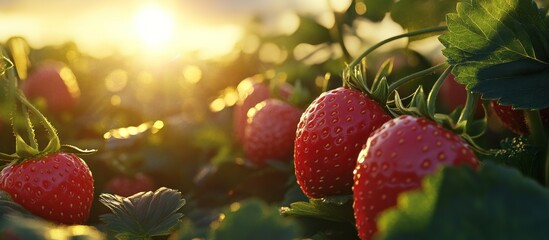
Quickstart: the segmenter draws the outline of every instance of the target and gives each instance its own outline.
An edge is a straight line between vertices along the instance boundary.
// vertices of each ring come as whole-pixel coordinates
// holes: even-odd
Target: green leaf
[[[549,191],[545,188],[532,180],[524,177],[515,169],[493,164],[485,164],[475,172],[467,167],[448,167],[442,168],[433,175],[428,176],[423,180],[422,190],[413,191],[402,194],[399,198],[397,207],[383,213],[378,223],[380,231],[378,235],[379,239],[468,239],[544,239],[549,235],[549,228],[545,227],[549,219]]]
[[[501,164],[518,169],[522,174],[540,182],[544,182],[544,166],[543,149],[530,143],[526,137],[517,137],[513,138],[507,138],[502,140],[500,144],[500,148],[491,155],[487,156],[480,156],[486,159],[485,161],[489,161]]]
[[[399,24],[405,29],[412,31],[434,26],[437,26],[444,22],[446,14],[454,10],[457,0],[400,0],[395,3],[391,11],[391,16],[393,20]]]
[[[112,213],[101,215],[100,218],[107,226],[109,230],[115,233],[118,239],[124,239],[145,238],[155,236],[161,236],[170,234],[174,227],[175,228],[184,214],[177,212],[185,203],[179,191],[163,187],[153,192],[141,192],[126,198],[112,194],[101,194],[99,201],[110,209]]]
[[[469,0],[458,3],[457,8],[457,13],[447,14],[447,23],[449,32],[439,37],[440,42],[447,48],[442,51],[450,64],[455,65],[453,72],[458,82],[466,85],[468,89],[482,94],[484,99],[498,99],[502,104],[524,109],[537,109],[549,107],[549,98],[543,97],[549,88],[546,80],[549,76],[549,28],[544,13],[537,8],[533,1],[515,0],[491,0],[487,1]]]
[[[207,236],[209,232],[209,227],[207,224],[206,226],[202,225],[202,227],[197,227],[190,219],[186,218],[182,220],[182,221],[179,225],[177,231],[170,235],[169,240],[178,240],[201,239],[205,239]]]
[[[0,190],[0,218],[5,216],[8,215],[15,215],[29,217],[34,217],[34,215],[17,203],[13,201],[13,200],[10,194],[4,191]]]
[[[259,200],[251,198],[245,201],[231,204],[222,214],[219,221],[213,223],[208,239],[217,240],[248,239],[281,240],[289,240],[294,239],[298,236],[299,230],[296,225],[291,219],[281,216],[277,208],[273,206],[269,206]]]
[[[103,233],[94,227],[83,225],[72,225],[68,226],[62,225],[57,225],[41,219],[24,217],[17,215],[6,215],[0,219],[0,236],[4,239],[16,239],[35,240],[58,239],[74,239],[91,240],[106,239]]]
[[[290,204],[290,207],[285,207],[281,208],[281,213],[284,215],[300,217],[309,217],[332,221],[339,222],[345,222],[354,223],[354,219],[352,205],[353,201],[349,201],[349,196],[341,196],[336,198],[320,199],[310,199],[309,202],[295,202]]]

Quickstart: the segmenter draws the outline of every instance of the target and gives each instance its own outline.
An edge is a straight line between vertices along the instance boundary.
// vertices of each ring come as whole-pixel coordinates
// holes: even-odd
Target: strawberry
[[[295,163],[295,173],[298,183],[305,194],[310,198],[320,198],[333,195],[352,194],[353,172],[356,165],[356,159],[367,136],[376,129],[391,118],[378,104],[360,91],[348,88],[341,87],[329,91],[322,94],[312,102],[301,117],[296,133],[294,153]]]
[[[444,81],[438,93],[439,98],[442,109],[448,112],[452,111],[459,106],[464,107],[466,102],[467,96],[467,91],[464,85],[461,84],[456,81],[454,75],[450,74]],[[476,110],[474,116],[477,118],[482,118],[483,114],[482,101],[478,100]]]
[[[236,104],[234,109],[233,118],[233,125],[234,130],[235,138],[238,142],[242,143],[244,136],[245,129],[247,122],[247,114],[249,109],[253,107],[257,104],[267,99],[272,97],[268,86],[263,83],[259,82],[253,82],[248,79],[241,81],[238,86],[239,100]],[[282,85],[278,88],[280,95],[284,98],[288,98],[292,91],[291,85]]]
[[[71,225],[72,224],[82,224],[87,221],[93,199],[94,189],[94,181],[91,173],[85,162],[80,158],[73,154],[67,153],[55,153],[45,156],[27,160],[19,164],[13,165],[9,165],[0,172],[0,189],[10,194],[15,202],[19,204],[32,213],[45,219],[59,223]]]
[[[245,130],[244,143],[244,150],[250,161],[258,165],[262,165],[267,160],[286,160],[291,159],[293,152],[295,135],[298,122],[303,111],[301,109],[294,107],[289,104],[277,99],[269,99],[259,103],[252,109],[250,109],[250,117]]]
[[[495,114],[500,121],[508,128],[515,133],[519,135],[523,135],[528,133],[528,128],[526,123],[524,114],[523,110],[514,110],[511,106],[503,105],[498,104],[496,101],[491,101],[490,104]],[[549,125],[549,108],[540,110],[541,118],[543,125]]]
[[[475,169],[479,165],[479,161],[471,149],[459,136],[435,123],[426,119],[407,115],[403,115],[385,123],[369,137],[364,147],[359,154],[356,168],[354,172],[354,180],[353,190],[356,225],[361,239],[371,239],[377,230],[376,219],[380,212],[396,205],[398,195],[405,191],[419,188],[424,176],[433,172],[440,164],[453,165],[468,165]]]
[[[39,103],[44,104],[48,111],[56,113],[60,113],[72,110],[75,106],[80,94],[78,84],[74,75],[70,69],[62,63],[50,61],[52,62],[45,62],[32,71],[29,75],[27,79],[23,82],[21,87],[26,97],[31,100],[36,101],[44,101]]]
[[[139,192],[153,191],[156,190],[156,185],[154,179],[147,175],[143,173],[138,173],[132,176],[119,176],[111,179],[106,183],[105,188],[105,192],[110,193],[116,194],[120,196],[127,197]]]

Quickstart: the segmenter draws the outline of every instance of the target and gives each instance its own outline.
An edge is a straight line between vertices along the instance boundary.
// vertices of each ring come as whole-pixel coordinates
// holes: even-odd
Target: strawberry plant
[[[474,172],[482,161],[500,164],[518,169],[525,175],[547,185],[547,164],[545,159],[547,143],[546,127],[540,110],[548,106],[547,100],[537,93],[543,89],[542,79],[546,77],[547,63],[547,33],[545,12],[529,1],[480,1],[473,0],[457,3],[457,13],[445,15],[447,26],[420,29],[389,38],[372,46],[352,61],[343,73],[344,85],[370,94],[375,101],[394,117],[371,134],[366,134],[362,139],[364,147],[358,158],[354,173],[353,200],[354,219],[360,239],[373,239],[379,225],[382,229],[378,236],[382,239],[397,239],[405,236],[417,239],[463,236],[475,238],[474,231],[452,235],[447,232],[428,232],[427,228],[439,223],[439,229],[446,229],[449,223],[443,220],[435,220],[433,212],[449,214],[453,210],[450,205],[440,206],[444,200],[435,198],[433,190],[439,191],[443,186],[420,186],[425,176],[429,176],[443,165],[451,165],[443,172],[449,177],[456,165],[469,165]],[[448,58],[446,62],[390,82],[386,78],[391,70],[390,63],[380,68],[372,83],[366,78],[364,65],[365,57],[384,44],[404,37],[417,38],[442,32],[438,39],[444,47],[442,54]],[[474,115],[479,108],[479,98],[496,102],[524,115],[519,116],[519,123],[523,123],[522,130],[515,133],[528,135],[528,141],[518,139],[502,141],[501,149],[485,149],[477,140],[484,135],[488,123],[486,118],[477,120]],[[344,222],[338,213],[327,211],[324,206],[312,199],[308,202],[293,203],[282,212],[291,216],[305,216]],[[450,107],[452,111],[441,112],[436,106],[439,97],[446,98],[458,92],[446,92],[441,88],[450,74],[467,90],[466,97],[461,100],[463,108]],[[432,86],[427,88],[421,83],[413,94],[401,96],[400,88],[413,80],[427,76],[440,69],[445,69]],[[421,196],[431,199],[429,203],[430,212],[426,214],[409,207],[412,203],[400,204],[400,196],[416,201],[417,195],[406,193],[412,189],[429,192]],[[349,199],[321,198],[327,203],[335,204],[337,208],[348,209]],[[406,5],[408,1],[390,2],[386,6],[394,15],[398,10],[398,5]],[[407,214],[412,214],[422,224],[411,224],[414,220],[407,221]],[[300,162],[296,151],[296,176],[300,185],[298,167]],[[406,213],[391,209],[398,203]],[[548,191],[539,187],[540,193],[532,199],[541,200],[541,192]],[[491,184],[490,180],[483,178],[478,184]],[[504,187],[512,192],[513,185],[509,184]],[[509,110],[503,120],[511,119]],[[491,204],[489,200],[484,199],[482,204]],[[402,26],[416,27],[408,22]],[[516,224],[528,224],[532,222],[521,221]],[[535,220],[538,224],[543,221],[543,217]],[[492,232],[485,231],[491,236],[499,236]],[[483,167],[478,174],[486,174]],[[514,233],[520,234],[520,230],[510,230]],[[462,226],[468,226],[465,219]],[[423,129],[430,134],[422,134]],[[313,198],[326,196],[308,196]],[[412,232],[416,235],[404,235]],[[378,3],[373,1],[366,4]]]
[[[16,152],[12,154],[1,154],[2,159],[11,160],[0,173],[0,189],[10,194],[13,201],[19,204],[32,213],[51,221],[67,224],[82,224],[87,221],[93,200],[94,188],[94,183],[92,175],[86,163],[80,158],[69,151],[85,153],[90,151],[83,151],[75,147],[61,145],[55,129],[39,110],[29,103],[21,91],[16,90],[16,80],[14,67],[8,67],[3,77],[4,87],[9,90],[8,95],[9,106],[12,111],[12,124],[16,142]],[[35,135],[30,111],[46,129],[48,136],[47,146],[41,149]],[[24,136],[22,131],[27,132]]]
[[[335,1],[310,8],[296,9],[295,15],[284,13],[279,25],[275,8],[251,18],[233,52],[218,59],[193,59],[195,55],[166,50],[169,59],[148,52],[136,58],[119,54],[96,59],[79,48],[78,41],[54,46],[32,47],[21,37],[12,37],[2,44],[0,67],[0,124],[0,159],[4,164],[0,173],[0,238],[12,239],[320,239],[544,239],[546,232],[549,173],[546,80],[549,67],[548,3],[544,0],[358,0]],[[279,28],[294,25],[280,33],[269,32],[269,25]],[[166,48],[181,41],[170,41]]]
[[[185,204],[185,200],[181,198],[181,193],[172,189],[160,188],[155,191],[140,192],[126,198],[117,195],[109,194],[102,194],[99,201],[107,206],[113,212],[100,216],[102,221],[106,224],[109,229],[109,233],[118,239],[150,239],[155,236],[162,236],[170,234],[176,226],[183,213],[176,212]]]

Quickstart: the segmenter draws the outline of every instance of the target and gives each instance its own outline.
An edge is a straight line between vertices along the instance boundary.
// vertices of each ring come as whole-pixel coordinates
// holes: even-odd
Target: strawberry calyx
[[[34,105],[29,102],[21,90],[17,86],[19,79],[14,61],[10,59],[3,48],[0,51],[1,57],[5,63],[0,66],[0,77],[3,82],[3,87],[6,92],[8,104],[11,114],[11,124],[15,138],[15,153],[12,154],[0,153],[0,160],[10,161],[10,165],[18,164],[30,159],[33,159],[49,155],[58,152],[62,149],[68,149],[74,153],[90,153],[94,150],[82,150],[73,146],[62,146],[56,129],[50,122]],[[33,124],[33,119],[45,128],[47,135],[47,145],[41,149],[35,135],[35,130]]]
[[[382,106],[389,112],[391,112],[390,107],[386,107],[394,102],[388,98],[396,94],[396,89],[401,86],[413,80],[433,73],[439,69],[447,66],[446,62],[418,72],[393,82],[389,83],[386,77],[392,72],[393,63],[393,59],[386,60],[378,70],[375,77],[372,81],[370,86],[368,86],[368,80],[366,76],[366,57],[375,50],[384,45],[398,39],[446,31],[448,27],[444,26],[437,26],[439,27],[428,28],[402,34],[388,38],[372,46],[365,51],[351,62],[343,72],[343,86],[355,89],[361,91],[369,96]]]
[[[475,139],[481,136],[486,131],[488,124],[486,109],[483,109],[485,113],[483,119],[473,119],[479,97],[478,95],[470,91],[468,93],[464,109],[458,108],[449,114],[445,114],[437,112],[436,103],[437,96],[443,82],[447,79],[453,68],[452,64],[448,67],[446,62],[433,67],[447,66],[443,73],[439,77],[431,89],[427,96],[426,95],[421,84],[412,95],[401,98],[395,88],[394,95],[394,108],[390,108],[393,115],[412,115],[427,118],[441,125],[459,135],[468,142],[468,143],[476,152],[488,155],[493,154],[492,150],[485,149],[475,142]],[[410,74],[405,80],[414,78]],[[432,71],[428,69],[424,72]]]
[[[383,105],[387,102],[388,97],[393,91],[395,89],[408,81],[408,79],[404,79],[397,81],[389,86],[386,81],[386,78],[383,82],[384,77],[390,73],[392,69],[392,63],[385,62],[379,70],[371,88],[367,87],[366,70],[366,57],[372,52],[386,44],[399,39],[446,31],[448,26],[436,26],[438,27],[427,28],[415,31],[405,33],[391,37],[377,43],[366,50],[351,62],[343,71],[343,86],[353,88],[372,96],[377,102]],[[432,72],[432,68],[416,73],[421,76],[422,76],[426,73]],[[410,80],[420,76],[410,75]]]

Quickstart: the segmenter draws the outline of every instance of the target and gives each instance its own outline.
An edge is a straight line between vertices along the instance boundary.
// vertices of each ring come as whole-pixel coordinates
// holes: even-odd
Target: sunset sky
[[[166,0],[158,1],[136,0],[120,0],[116,1],[98,0],[93,1],[83,0],[54,0],[50,1],[36,0],[0,0],[0,20],[3,24],[0,33],[0,42],[17,35],[26,38],[33,47],[60,44],[68,40],[74,40],[82,50],[99,57],[114,52],[130,54],[140,51],[147,51],[159,54],[178,52],[198,51],[206,57],[222,54],[229,51],[244,33],[243,27],[255,16],[260,16],[266,20],[265,28],[271,31],[294,30],[298,23],[295,13],[311,14],[321,18],[329,13],[329,2],[316,0],[234,0],[230,1],[216,0]],[[333,1],[346,4],[350,1]]]

